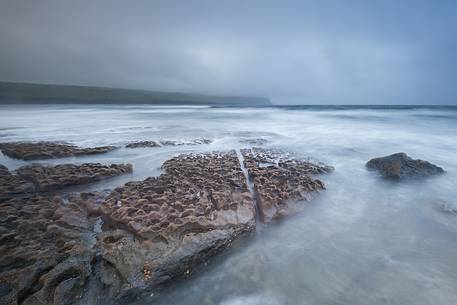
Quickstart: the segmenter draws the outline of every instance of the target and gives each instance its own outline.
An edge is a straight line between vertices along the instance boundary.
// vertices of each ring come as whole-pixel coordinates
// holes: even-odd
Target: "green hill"
[[[236,96],[215,96],[174,92],[165,92],[98,87],[63,85],[57,85],[26,83],[0,82],[0,104],[68,104],[72,103],[91,104],[142,104],[165,105],[189,105],[254,106],[265,106],[272,105],[267,98]]]

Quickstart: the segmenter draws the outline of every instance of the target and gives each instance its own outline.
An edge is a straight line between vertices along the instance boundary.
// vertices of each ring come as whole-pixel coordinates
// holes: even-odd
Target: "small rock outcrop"
[[[195,145],[208,144],[212,143],[212,140],[204,138],[197,138],[199,139],[187,140],[171,140],[149,141],[145,141],[131,142],[124,147],[129,148],[140,148],[151,147],[172,146],[191,145]]]
[[[281,152],[256,148],[242,150],[245,165],[251,177],[256,197],[258,211],[263,222],[269,222],[280,217],[295,213],[303,209],[303,201],[309,201],[321,190],[325,189],[323,182],[312,177],[315,175],[332,172],[333,168],[322,164],[318,164],[293,158]]]
[[[10,196],[11,195],[38,192],[46,192],[61,189],[70,186],[84,184],[101,180],[132,172],[132,164],[121,164],[103,165],[99,163],[85,163],[80,165],[70,164],[64,164],[53,166],[47,166],[39,164],[34,164],[28,165],[18,168],[15,172],[11,173],[4,166],[0,167],[0,197]]]
[[[0,143],[0,149],[6,156],[17,159],[28,160],[34,160],[69,157],[76,156],[98,154],[110,152],[118,147],[112,146],[105,146],[90,148],[81,148],[67,143],[45,142],[11,142],[7,143]]]
[[[418,159],[416,160],[411,158],[404,153],[397,153],[391,155],[372,159],[366,163],[366,167],[371,170],[377,170],[383,177],[396,179],[411,178],[417,178],[426,177],[432,175],[441,174],[445,172],[442,168],[429,162]]]

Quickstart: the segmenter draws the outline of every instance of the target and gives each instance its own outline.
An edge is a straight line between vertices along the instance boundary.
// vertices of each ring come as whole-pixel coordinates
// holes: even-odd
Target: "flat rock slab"
[[[199,139],[187,140],[171,140],[149,141],[143,141],[131,142],[124,147],[129,148],[139,148],[152,147],[171,146],[192,145],[194,145],[209,144],[213,142],[212,140],[204,138],[197,138]]]
[[[445,171],[440,167],[428,162],[419,159],[415,160],[411,158],[404,153],[397,153],[391,155],[372,159],[366,163],[366,167],[371,170],[377,170],[383,177],[396,179],[411,178],[419,178],[444,173]]]
[[[110,152],[118,147],[112,146],[105,146],[90,148],[81,148],[70,144],[50,142],[11,142],[9,143],[0,143],[0,149],[6,156],[17,159],[28,160],[36,160],[43,159],[60,158],[76,156],[97,154]]]
[[[18,168],[15,172],[11,173],[4,167],[0,167],[0,197],[10,196],[11,195],[38,192],[44,192],[58,190],[70,186],[84,184],[101,180],[132,172],[132,166],[129,164],[121,164],[103,165],[99,163],[85,163],[80,165],[70,164],[64,164],[53,166],[47,166],[39,164],[34,164],[28,165]]]
[[[0,202],[0,303],[10,305],[15,304],[99,304],[101,300],[124,303],[130,298],[147,293],[161,284],[175,277],[189,275],[197,265],[230,246],[235,239],[255,229],[256,225],[256,196],[260,198],[261,212],[269,216],[267,221],[289,213],[292,200],[301,199],[324,188],[323,183],[310,176],[328,172],[330,168],[259,150],[246,150],[238,154],[234,151],[219,153],[180,155],[163,163],[164,174],[141,181],[130,182],[110,192],[72,195],[65,202],[57,197],[53,199],[45,197],[15,198]],[[28,169],[24,172],[39,176],[40,169]],[[254,180],[255,192],[250,188],[249,179]]]
[[[311,200],[319,191],[324,189],[324,183],[317,179],[312,178],[312,176],[331,172],[333,168],[322,164],[318,164],[290,157],[288,154],[278,151],[256,148],[251,149],[245,149],[241,151],[244,158],[244,163],[247,170],[252,181],[256,199],[258,211],[263,222],[269,222],[280,217],[296,213],[304,208],[303,202]]]

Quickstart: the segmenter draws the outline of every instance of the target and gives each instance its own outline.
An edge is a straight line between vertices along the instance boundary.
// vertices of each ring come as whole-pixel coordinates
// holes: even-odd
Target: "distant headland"
[[[222,106],[268,106],[272,104],[267,98],[243,96],[216,96],[176,92],[165,92],[144,90],[126,89],[102,87],[67,85],[60,85],[29,83],[0,82],[0,104],[70,104],[74,103],[81,104],[140,104],[163,105],[199,105]]]

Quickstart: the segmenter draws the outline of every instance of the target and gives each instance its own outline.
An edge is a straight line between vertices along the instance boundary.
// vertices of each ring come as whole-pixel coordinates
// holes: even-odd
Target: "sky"
[[[341,0],[291,1],[232,1],[86,0],[0,0],[0,81],[85,85],[225,95],[247,95],[266,97],[276,104],[404,104],[457,105],[457,1],[436,0],[394,1]]]

